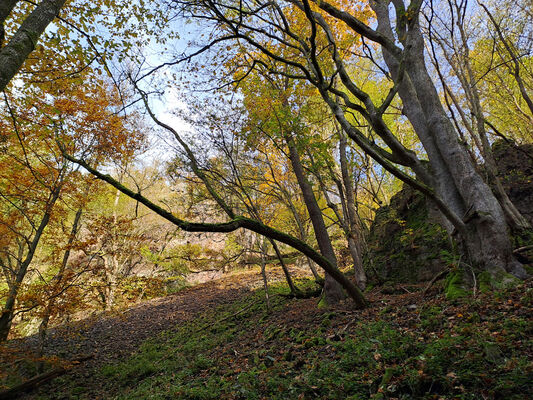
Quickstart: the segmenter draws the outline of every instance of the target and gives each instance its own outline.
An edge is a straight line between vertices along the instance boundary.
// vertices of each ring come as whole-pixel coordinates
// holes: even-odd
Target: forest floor
[[[533,280],[506,291],[477,295],[452,302],[445,300],[439,282],[424,294],[424,285],[392,285],[374,288],[366,293],[372,305],[364,310],[354,310],[349,301],[327,309],[317,308],[317,298],[295,299],[286,297],[287,289],[279,272],[270,272],[270,311],[266,309],[265,295],[258,270],[252,269],[186,289],[175,295],[144,302],[134,307],[57,328],[51,332],[46,351],[51,357],[49,369],[67,361],[90,354],[90,360],[70,365],[68,373],[21,397],[28,399],[406,399],[417,398],[444,399],[529,399],[533,390]],[[31,351],[37,345],[34,338],[9,342],[11,357],[0,360],[1,382],[12,387],[15,370],[21,380],[36,373]],[[315,283],[301,277],[298,283],[301,288],[312,289]]]

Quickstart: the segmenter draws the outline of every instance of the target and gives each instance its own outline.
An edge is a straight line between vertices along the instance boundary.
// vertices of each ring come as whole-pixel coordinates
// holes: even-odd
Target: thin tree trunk
[[[26,257],[23,262],[18,263],[18,269],[14,280],[8,293],[0,318],[0,342],[5,341],[8,337],[14,315],[14,309],[19,289],[27,272],[28,268],[32,261],[43,233],[50,220],[52,209],[60,194],[61,185],[57,186],[52,193],[46,209],[33,239],[30,243]]]
[[[261,260],[261,272],[265,293],[266,309],[269,314],[271,308],[270,304],[270,300],[268,290],[268,281],[266,273],[266,254],[267,250],[266,241],[264,237],[258,237],[258,242],[260,250]]]
[[[269,238],[268,239],[272,245],[278,259],[280,263],[280,265],[284,274],[289,287],[292,294],[296,295],[299,291],[295,286],[287,266],[284,261],[282,255],[276,242]]]
[[[116,192],[113,207],[113,224],[112,244],[111,242],[112,254],[110,257],[110,262],[106,262],[105,275],[106,273],[106,291],[105,289],[106,296],[105,307],[108,311],[113,308],[115,301],[115,293],[120,271],[120,264],[116,255],[118,251],[118,244],[116,240],[117,236],[118,210],[118,206],[121,192],[117,189]]]
[[[67,244],[67,248],[65,252],[57,275],[53,279],[57,282],[58,286],[61,285],[71,251],[71,248],[77,235],[79,223],[82,215],[83,209],[80,207],[76,212]],[[53,296],[49,299],[44,311],[41,323],[39,326],[39,338],[40,348],[39,353],[42,355],[44,348],[48,326],[52,312],[55,306],[56,298],[57,297]]]
[[[300,188],[314,229],[315,235],[321,254],[333,265],[338,266],[337,259],[325,224],[321,210],[318,204],[311,186],[305,175],[295,143],[292,137],[287,136],[286,140],[289,150],[289,157]],[[339,283],[336,281],[326,272],[324,285],[325,299],[328,304],[335,304],[346,297]]]
[[[348,243],[354,264],[354,269],[356,281],[361,289],[365,290],[367,279],[363,266],[361,241],[362,237],[361,227],[360,227],[356,209],[353,182],[353,178],[349,172],[346,152],[347,144],[346,136],[342,130],[338,128],[339,136],[339,154],[341,170],[342,180],[344,187],[344,191],[346,202],[346,207],[347,213],[346,217],[349,230],[347,234]]]

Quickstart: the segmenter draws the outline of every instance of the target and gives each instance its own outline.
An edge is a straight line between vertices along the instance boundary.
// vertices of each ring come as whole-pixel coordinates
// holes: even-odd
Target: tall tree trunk
[[[337,260],[323,217],[322,213],[310,184],[305,175],[295,143],[291,136],[286,136],[286,140],[289,150],[289,156],[293,170],[295,174],[314,229],[315,235],[321,253],[334,267],[338,265]],[[326,304],[334,304],[346,297],[341,285],[336,281],[327,273],[325,275],[324,289]]]
[[[346,152],[347,144],[346,136],[342,130],[338,128],[339,136],[339,155],[341,170],[342,180],[344,188],[344,196],[346,204],[346,217],[348,228],[347,237],[348,243],[354,264],[354,269],[356,281],[361,289],[364,290],[366,286],[367,280],[366,274],[363,267],[362,252],[362,248],[361,244],[362,236],[361,228],[357,214],[354,193],[353,178],[349,172],[348,163]]]
[[[293,202],[289,193],[280,185],[280,189],[282,190],[285,200],[285,203],[288,207],[293,215],[295,221],[298,228],[298,232],[300,236],[299,239],[303,241],[303,242],[307,242],[307,234],[303,223]],[[307,263],[313,275],[316,282],[321,284],[322,279],[318,273],[316,268],[312,260],[308,257],[306,257]]]
[[[261,264],[261,272],[265,294],[266,308],[267,312],[270,312],[271,308],[270,304],[270,300],[268,290],[268,281],[266,273],[266,257],[267,251],[266,238],[264,237],[258,236],[257,242],[258,242],[260,250]]]
[[[120,263],[117,257],[118,248],[119,244],[117,242],[118,206],[121,192],[117,189],[116,192],[113,207],[113,225],[111,239],[111,255],[106,258],[105,265],[106,287],[104,292],[105,294],[105,309],[109,310],[113,308],[115,301],[115,294],[120,271]],[[120,177],[122,181],[122,173]]]
[[[384,59],[395,81],[399,82],[398,93],[404,106],[404,111],[421,141],[428,156],[436,192],[457,215],[462,216],[467,228],[463,235],[462,241],[471,261],[495,275],[499,275],[503,272],[509,272],[519,277],[527,276],[521,264],[514,259],[504,214],[499,202],[477,171],[464,147],[459,143],[457,133],[445,112],[434,84],[426,68],[424,56],[424,41],[420,29],[417,14],[409,25],[404,54],[404,76],[399,80],[400,62],[385,49],[383,51]],[[370,3],[377,16],[379,32],[394,40],[388,7],[389,1],[372,0]]]

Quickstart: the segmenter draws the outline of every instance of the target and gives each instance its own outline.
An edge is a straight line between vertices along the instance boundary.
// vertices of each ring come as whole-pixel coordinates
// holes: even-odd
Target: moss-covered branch
[[[324,257],[304,242],[292,236],[268,226],[256,220],[241,216],[237,216],[230,221],[222,223],[196,223],[183,220],[154,203],[139,193],[134,192],[123,185],[109,175],[100,172],[92,167],[84,161],[63,152],[64,157],[68,160],[80,165],[96,177],[108,183],[129,197],[136,200],[144,205],[148,208],[185,231],[190,232],[206,232],[229,233],[241,228],[249,230],[272,239],[286,244],[299,251],[314,261],[338,282],[340,283],[354,301],[357,308],[364,308],[366,305],[366,300],[361,292],[339,269],[334,266]]]

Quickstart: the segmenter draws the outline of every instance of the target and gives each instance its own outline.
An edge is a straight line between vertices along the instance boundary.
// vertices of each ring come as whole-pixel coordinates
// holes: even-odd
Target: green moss
[[[533,245],[533,229],[523,229],[513,234],[513,238],[514,246],[517,248],[526,246]]]
[[[463,278],[464,272],[463,270],[458,270],[454,271],[447,275],[445,286],[445,295],[447,299],[452,300],[468,296],[469,292],[466,288],[466,286]]]
[[[264,315],[264,291],[259,290],[224,306],[199,313],[194,320],[184,321],[179,327],[147,341],[130,358],[103,366],[97,381],[107,398],[126,399],[263,399],[281,400],[290,399],[431,399],[435,398],[473,400],[482,398],[523,399],[533,390],[530,359],[526,350],[531,347],[532,329],[527,312],[533,298],[533,289],[515,288],[500,292],[499,296],[481,295],[455,309],[441,299],[421,305],[419,322],[413,317],[408,328],[400,318],[404,305],[390,305],[391,315],[349,319],[343,312],[326,312],[319,314],[302,314],[313,319],[308,321],[279,318],[289,304],[302,301],[279,296],[271,296],[273,314]],[[95,398],[90,385],[85,393],[79,382],[66,375],[59,380],[60,391],[43,398]],[[509,307],[500,308],[502,298],[520,299],[524,313]],[[285,284],[268,288],[271,294],[289,292]],[[348,320],[352,325],[340,335],[335,334]],[[452,273],[458,281],[462,272],[458,270]],[[236,315],[247,305],[253,305],[246,312]]]
[[[521,283],[521,281],[512,275],[502,270],[498,271],[498,272],[491,274],[491,284],[493,288],[500,290],[513,287]]]
[[[429,213],[426,201],[423,195],[406,187],[391,198],[391,205],[378,209],[372,226],[368,242],[371,254],[366,261],[370,276],[374,276],[372,265],[384,279],[399,282],[417,282],[421,280],[428,280],[438,272],[439,265],[445,266],[447,261],[440,256],[443,251],[448,252],[452,251],[445,229],[439,225],[430,221]]]
[[[391,380],[394,375],[395,369],[393,368],[388,368],[386,369],[381,382],[381,385],[387,385]]]
[[[489,292],[495,289],[500,290],[513,287],[522,282],[512,275],[502,270],[492,274],[487,271],[480,273],[477,278],[480,292],[485,293]]]
[[[318,306],[319,309],[326,309],[330,306],[329,305],[327,301],[326,296],[323,295],[320,299],[317,306]]]
[[[477,276],[478,281],[479,291],[482,293],[486,293],[491,291],[492,287],[491,282],[492,278],[489,272],[485,271],[481,273]]]

